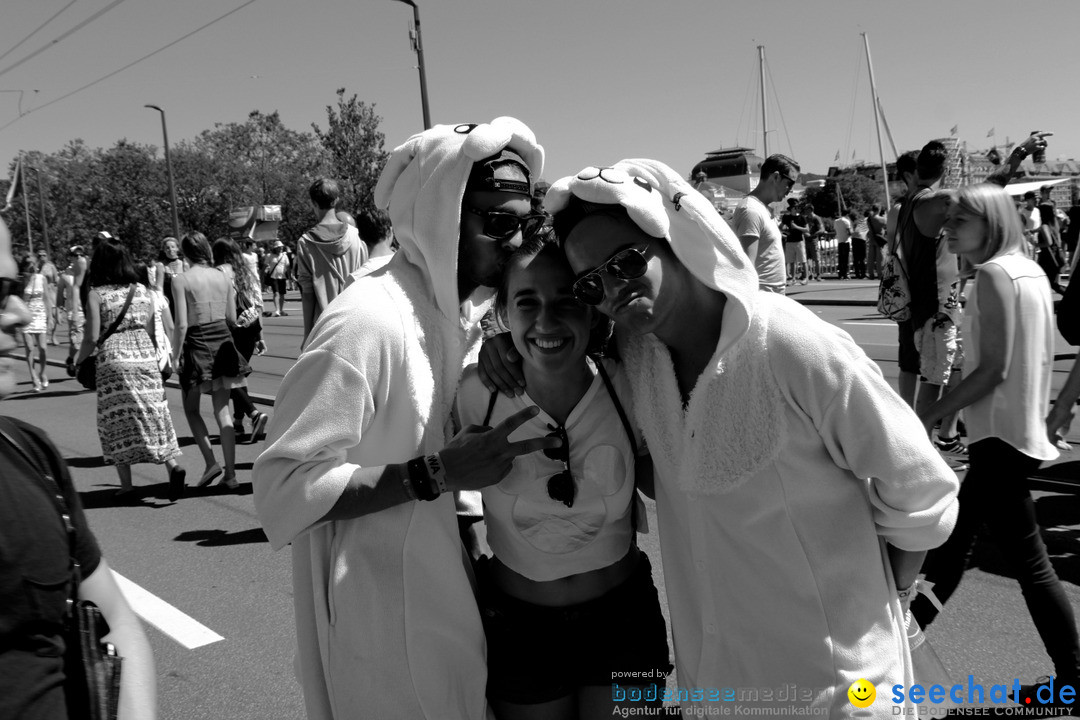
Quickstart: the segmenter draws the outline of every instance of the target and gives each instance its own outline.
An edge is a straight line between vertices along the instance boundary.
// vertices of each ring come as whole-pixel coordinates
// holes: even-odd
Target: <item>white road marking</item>
[[[224,639],[224,638],[160,598],[124,577],[113,571],[116,582],[136,614],[145,621],[170,637],[189,650],[204,646]]]
[[[897,323],[892,321],[878,322],[861,322],[854,321],[850,322],[842,322],[843,325],[851,325],[874,326],[896,326]]]

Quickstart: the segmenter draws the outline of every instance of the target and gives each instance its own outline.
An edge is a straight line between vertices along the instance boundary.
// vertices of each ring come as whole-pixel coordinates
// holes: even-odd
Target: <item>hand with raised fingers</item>
[[[471,425],[461,430],[439,454],[445,469],[447,488],[454,491],[480,489],[499,482],[510,472],[514,458],[533,452],[560,447],[563,442],[557,437],[541,436],[513,442],[508,439],[513,432],[540,411],[534,405],[518,411],[493,427]]]

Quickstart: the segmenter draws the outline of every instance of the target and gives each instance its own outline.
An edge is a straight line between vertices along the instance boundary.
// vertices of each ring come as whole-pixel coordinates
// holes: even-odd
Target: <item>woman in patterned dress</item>
[[[168,470],[170,500],[178,499],[183,493],[185,470],[176,463],[180,453],[162,383],[156,349],[151,337],[155,325],[152,300],[148,289],[140,284],[132,259],[126,248],[117,239],[107,239],[93,252],[88,275],[87,321],[82,346],[75,364],[80,363],[92,354],[99,337],[114,323],[124,305],[130,289],[135,288],[130,305],[115,332],[106,339],[97,356],[97,427],[105,461],[116,466],[121,484],[120,496],[130,497],[133,491],[130,465],[137,463],[165,464]]]
[[[46,373],[46,358],[45,335],[47,330],[48,318],[52,308],[50,299],[46,289],[46,278],[40,273],[36,258],[29,257],[24,260],[22,271],[24,286],[23,298],[31,315],[31,322],[22,329],[27,364],[35,392],[41,392],[49,383]],[[40,368],[35,370],[35,354]]]

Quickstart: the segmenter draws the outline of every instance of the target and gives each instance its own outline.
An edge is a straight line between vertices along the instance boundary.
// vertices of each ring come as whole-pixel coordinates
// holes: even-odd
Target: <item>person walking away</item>
[[[23,261],[22,274],[24,286],[23,298],[31,314],[31,321],[22,330],[26,362],[33,385],[34,392],[40,392],[49,386],[45,337],[47,330],[48,318],[52,308],[45,278],[39,271],[37,261],[32,257],[28,257]]]
[[[559,438],[506,438],[538,410],[520,411],[491,429],[469,427],[447,442],[450,411],[464,365],[475,356],[481,337],[479,326],[510,253],[543,224],[543,216],[530,211],[530,180],[543,172],[543,152],[530,129],[515,118],[503,117],[484,124],[438,125],[414,136],[392,152],[375,188],[375,203],[389,212],[401,250],[389,265],[355,282],[326,309],[312,331],[307,347],[281,383],[264,450],[253,467],[255,508],[274,550],[291,545],[297,628],[297,667],[309,719],[478,720],[489,716],[484,636],[451,494],[497,483],[510,471],[514,456],[563,446]]]
[[[867,240],[868,226],[865,217],[860,217],[858,213],[853,210],[848,215],[852,228],[851,240],[853,273],[856,279],[866,279]]]
[[[850,218],[840,210],[833,223],[837,243],[838,263],[838,279],[845,280],[849,278],[849,262],[851,247],[851,240],[853,228]]]
[[[70,278],[70,282],[65,294],[65,307],[68,313],[69,346],[66,367],[68,375],[74,377],[75,373],[74,360],[81,345],[83,329],[85,321],[85,310],[83,306],[81,287],[84,281],[88,263],[84,248],[80,245],[73,245],[69,251],[69,264],[65,272]]]
[[[237,351],[249,364],[253,354],[263,354],[267,349],[262,335],[261,314],[261,304],[255,300],[261,299],[257,275],[251,271],[235,241],[229,238],[218,238],[212,246],[214,265],[226,274],[232,284],[236,299],[236,322],[230,329]],[[233,408],[233,426],[238,439],[244,435],[244,420],[248,418],[253,426],[247,442],[254,444],[262,438],[268,418],[266,414],[256,409],[245,387],[235,387],[230,392]]]
[[[56,265],[52,263],[46,250],[42,249],[37,252],[39,271],[46,280],[46,291],[49,297],[50,310],[47,319],[47,343],[50,347],[56,345],[55,335],[58,321],[57,298],[57,290],[59,275]]]
[[[784,199],[797,181],[800,170],[799,165],[786,156],[777,154],[769,157],[762,163],[759,184],[737,205],[733,218],[733,228],[741,243],[744,251],[751,260],[759,277],[761,289],[781,294],[785,292],[787,281],[785,270],[785,256],[780,229],[769,206]]]
[[[987,183],[956,189],[945,225],[949,248],[977,269],[968,308],[971,325],[969,371],[961,383],[920,414],[928,430],[939,419],[965,407],[971,465],[960,492],[960,512],[954,532],[943,546],[929,554],[924,568],[938,598],[945,603],[960,582],[973,543],[984,527],[1005,555],[1019,581],[1031,617],[1054,665],[1057,686],[1080,684],[1080,644],[1072,606],[1054,570],[1041,536],[1027,479],[1045,462],[1055,459],[1059,453],[1049,439],[1044,419],[1049,401],[1054,353],[1053,305],[1046,277],[1038,265],[1026,257],[1026,237],[1009,195],[1000,187]],[[920,597],[911,608],[922,626],[930,624],[939,611]],[[1034,697],[1042,683],[1024,686],[1015,702]],[[1051,708],[1070,711],[1072,704],[1064,706],[1052,692]]]
[[[367,246],[361,239],[356,227],[340,220],[334,210],[340,196],[340,188],[335,180],[320,177],[309,187],[309,195],[318,223],[298,239],[296,250],[296,274],[302,297],[304,327],[301,347],[305,347],[307,339],[319,317],[332,300],[344,289],[348,277],[362,266],[368,257]]]
[[[279,317],[289,315],[284,309],[284,303],[287,286],[287,277],[290,271],[291,262],[283,244],[280,240],[275,240],[271,245],[271,249],[265,260],[265,276],[273,294],[274,309],[271,317]]]
[[[175,365],[180,368],[179,379],[182,390],[185,415],[205,464],[205,469],[196,487],[204,487],[219,479],[230,491],[238,488],[235,472],[235,431],[229,407],[230,392],[233,388],[246,386],[245,378],[250,372],[250,366],[237,350],[229,328],[236,323],[235,293],[232,282],[222,271],[212,266],[212,249],[203,233],[193,232],[182,237],[181,248],[191,267],[175,279],[173,286],[177,311],[173,346]],[[200,407],[202,393],[211,395],[214,416],[219,428],[224,469],[216,462]]]
[[[181,455],[163,387],[157,349],[152,338],[155,328],[154,303],[149,290],[140,283],[134,264],[126,248],[119,240],[112,238],[102,242],[94,252],[88,274],[87,324],[76,365],[80,364],[96,351],[97,429],[105,462],[115,465],[121,486],[116,496],[126,501],[137,500],[131,478],[131,465],[139,463],[165,464],[168,473],[170,499],[177,500],[182,494],[186,472],[176,461]],[[99,339],[115,324],[114,329],[99,347]]]

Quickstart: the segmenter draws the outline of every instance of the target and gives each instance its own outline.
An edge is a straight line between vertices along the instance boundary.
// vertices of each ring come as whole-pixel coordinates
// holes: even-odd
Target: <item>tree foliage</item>
[[[313,125],[313,133],[286,128],[278,112],[252,111],[244,122],[218,123],[189,140],[181,140],[171,148],[180,232],[199,230],[212,239],[228,232],[227,221],[231,208],[264,204],[282,205],[283,218],[278,236],[290,245],[314,222],[307,190],[313,179],[322,176],[336,177],[343,186],[342,207],[355,212],[371,205],[371,193],[388,155],[383,149],[384,140],[374,108],[339,89],[336,106],[327,106],[328,128],[324,131]],[[104,229],[124,240],[137,258],[148,260],[156,256],[162,238],[173,233],[165,162],[160,148],[121,140],[108,149],[91,148],[77,138],[50,155],[34,151],[24,154],[26,192],[19,193],[4,218],[11,230],[17,255],[27,249],[26,215],[28,211],[35,250],[41,247],[43,222],[56,260],[64,258],[62,249],[74,244],[89,244],[95,233]],[[17,160],[12,157],[6,178],[0,180],[0,204],[7,191]],[[38,173],[44,193],[44,218],[38,192]]]
[[[355,94],[346,101],[344,87],[337,90],[338,101],[336,108],[330,105],[326,107],[328,128],[324,131],[316,124],[312,124],[313,132],[328,155],[331,165],[330,175],[338,180],[342,189],[340,207],[354,213],[374,207],[373,192],[380,173],[388,157],[388,153],[384,149],[385,135],[377,129],[382,119],[375,113],[375,106],[359,100]]]
[[[883,187],[879,182],[858,173],[848,173],[827,179],[823,188],[808,188],[804,196],[813,206],[815,213],[824,218],[834,217],[838,209],[837,187],[843,204],[843,211],[855,210],[859,215],[873,204],[884,205]]]

